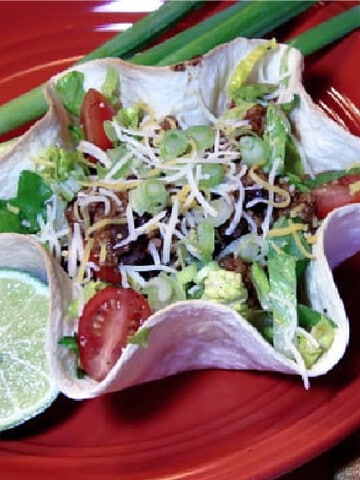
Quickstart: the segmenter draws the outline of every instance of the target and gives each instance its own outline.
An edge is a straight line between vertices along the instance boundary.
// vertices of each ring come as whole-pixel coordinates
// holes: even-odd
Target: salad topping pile
[[[360,170],[328,172],[312,178],[304,174],[301,153],[291,122],[291,113],[299,100],[296,96],[287,104],[278,103],[279,85],[264,83],[248,83],[249,73],[267,51],[276,47],[276,42],[270,41],[255,48],[236,68],[228,88],[229,102],[227,111],[217,118],[207,110],[208,124],[183,128],[177,118],[170,116],[158,119],[146,104],[136,104],[125,108],[118,99],[120,77],[111,67],[101,91],[84,88],[84,75],[78,71],[70,71],[57,82],[56,90],[72,119],[71,130],[77,145],[71,151],[54,145],[34,160],[34,171],[23,171],[19,179],[18,195],[0,205],[0,224],[2,231],[18,231],[35,235],[61,263],[73,281],[79,295],[68,314],[80,319],[74,337],[64,337],[60,342],[77,352],[80,370],[96,380],[104,379],[128,341],[145,346],[150,332],[141,326],[151,314],[176,301],[189,300],[210,300],[229,306],[255,326],[277,351],[296,361],[305,371],[331,346],[336,326],[325,312],[315,312],[309,306],[304,283],[307,264],[313,258],[311,245],[316,241],[316,230],[327,212],[340,204],[359,200]]]

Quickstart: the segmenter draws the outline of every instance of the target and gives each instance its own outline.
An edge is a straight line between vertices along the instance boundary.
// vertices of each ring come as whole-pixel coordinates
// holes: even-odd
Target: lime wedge
[[[22,271],[1,268],[0,273],[0,415],[0,431],[16,426],[42,412],[55,398],[57,394],[57,389],[50,376],[45,348],[46,326],[48,320],[50,296],[48,286],[40,280]]]

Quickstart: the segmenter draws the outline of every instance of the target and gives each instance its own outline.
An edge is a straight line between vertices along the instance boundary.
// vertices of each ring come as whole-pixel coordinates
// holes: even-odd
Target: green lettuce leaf
[[[29,233],[34,233],[39,229],[37,216],[40,215],[44,218],[46,217],[46,201],[51,197],[52,193],[51,189],[46,185],[41,176],[34,172],[26,170],[21,172],[18,183],[17,196],[8,201],[9,205],[18,209],[19,220],[25,231]]]
[[[83,83],[84,85],[84,73],[77,71],[71,71],[65,75],[60,78],[56,83],[55,88],[60,97],[63,104],[66,109],[72,114],[78,116],[80,115],[81,106],[85,93]]]

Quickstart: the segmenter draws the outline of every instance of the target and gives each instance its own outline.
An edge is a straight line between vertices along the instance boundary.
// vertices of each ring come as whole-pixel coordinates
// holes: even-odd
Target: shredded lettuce
[[[260,264],[256,262],[251,265],[251,279],[256,291],[257,297],[261,307],[265,311],[271,311],[272,307],[270,300],[270,287],[269,280],[265,271]]]
[[[147,179],[140,183],[135,189],[131,190],[129,197],[133,210],[140,215],[142,215],[147,212],[153,215],[157,214],[165,208],[169,199],[169,194],[163,182],[157,179]]]
[[[189,138],[195,142],[196,146],[198,152],[202,152],[213,147],[215,140],[215,131],[211,127],[199,125],[188,127],[185,131],[185,133]]]
[[[294,185],[299,191],[303,192],[307,192],[318,187],[330,182],[338,180],[348,175],[356,174],[360,174],[360,167],[354,167],[347,170],[340,170],[328,171],[319,173],[312,178],[308,177],[303,177],[299,174],[293,173],[295,174],[287,173],[290,183]]]
[[[269,293],[269,300],[272,308],[273,320],[273,340],[274,348],[288,356],[292,356],[289,346],[294,341],[297,324],[297,296],[296,267],[296,259],[292,256],[284,253],[280,255],[275,249],[271,248],[268,255],[268,260],[269,284],[270,288]]]
[[[84,86],[84,73],[77,71],[71,71],[60,78],[57,82],[55,88],[60,97],[63,104],[66,109],[72,114],[79,117],[82,103],[85,93]]]
[[[265,95],[268,95],[272,93],[277,89],[277,85],[268,83],[249,83],[238,87],[236,93],[236,97],[237,101],[241,100],[247,102],[254,102]]]
[[[80,189],[80,181],[85,179],[88,174],[86,165],[81,162],[81,154],[77,151],[68,151],[63,148],[52,146],[45,150],[40,158],[38,171],[51,190],[61,198],[67,201],[71,201]]]
[[[264,57],[266,53],[278,47],[278,45],[275,39],[272,39],[268,41],[261,44],[250,51],[245,57],[236,67],[231,77],[229,82],[228,91],[230,98],[236,100],[239,95],[239,90],[241,99],[241,90],[243,86],[248,79],[256,64]]]
[[[286,150],[286,146],[287,138],[290,132],[290,125],[287,118],[278,105],[273,102],[270,102],[266,111],[266,123],[264,136],[264,140],[266,144],[268,153],[268,161],[266,167],[269,171],[274,163],[275,161],[278,164],[277,173],[282,173],[284,169]]]
[[[107,70],[106,77],[103,85],[102,86],[102,92],[105,97],[114,105],[118,105],[119,94],[120,78],[118,73],[115,68],[109,67]]]
[[[0,233],[14,232],[15,233],[26,233],[26,229],[21,223],[18,213],[8,210],[8,206],[7,202],[2,201],[0,204]]]
[[[115,117],[116,122],[117,122],[124,127],[131,129],[135,129],[137,128],[142,117],[143,112],[141,107],[136,104],[132,106],[125,108],[120,108],[117,113]]]
[[[27,170],[23,170],[19,177],[16,197],[8,199],[6,209],[3,201],[0,207],[1,208],[0,223],[0,231],[4,232],[15,231],[19,233],[34,233],[39,230],[38,217],[46,218],[46,202],[50,199],[52,192],[50,188],[46,185],[41,176],[34,172]]]
[[[255,135],[244,135],[239,139],[238,145],[241,155],[242,162],[250,166],[253,165],[262,165],[267,163],[269,154],[268,153],[267,145],[265,143],[259,136]]]
[[[285,174],[292,173],[298,175],[304,175],[304,165],[300,154],[295,140],[292,135],[288,134],[286,138],[285,151],[284,170]]]
[[[132,337],[128,338],[127,343],[130,344],[134,344],[144,348],[146,348],[148,345],[149,336],[151,331],[151,328],[145,327],[141,327]]]

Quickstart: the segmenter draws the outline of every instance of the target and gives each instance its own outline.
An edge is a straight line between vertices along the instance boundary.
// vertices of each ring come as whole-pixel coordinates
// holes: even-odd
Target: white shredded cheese
[[[84,245],[80,225],[79,223],[73,223],[73,233],[69,241],[68,255],[67,259],[68,263],[67,267],[68,273],[71,278],[75,278],[77,274],[77,269],[78,263],[83,257],[84,249]]]
[[[269,200],[266,211],[264,219],[262,223],[262,229],[263,235],[265,238],[269,230],[272,220],[273,210],[274,192],[271,190],[269,190]],[[269,184],[272,185],[274,184],[275,178],[280,162],[280,160],[275,160],[271,168],[268,179]]]
[[[164,264],[168,264],[170,261],[170,257],[172,241],[173,234],[175,230],[176,225],[178,221],[178,197],[173,195],[172,200],[172,208],[169,220],[166,226],[166,231],[163,239],[162,260]]]
[[[129,227],[129,233],[128,237],[122,240],[113,247],[116,248],[122,247],[137,239],[139,236],[156,227],[159,227],[159,223],[161,219],[163,219],[166,215],[166,211],[163,211],[156,215],[151,219],[149,221],[138,227],[135,227],[132,213],[132,209],[129,203],[126,212],[127,217],[131,224]]]
[[[110,168],[112,164],[111,161],[105,152],[100,148],[94,144],[90,142],[85,140],[81,140],[79,143],[78,147],[78,151],[91,156],[101,163],[101,164],[107,168]]]
[[[242,165],[238,175],[234,177],[234,181],[235,181],[238,187],[238,198],[234,206],[234,214],[229,226],[225,232],[226,235],[230,235],[234,232],[240,221],[242,216],[245,196],[245,191],[241,179],[246,173],[247,169],[247,165]]]

